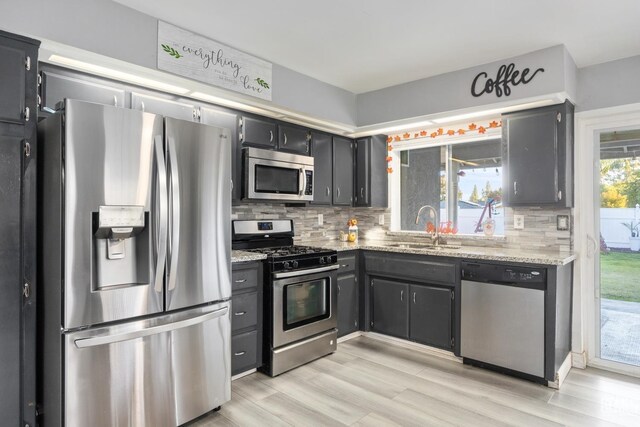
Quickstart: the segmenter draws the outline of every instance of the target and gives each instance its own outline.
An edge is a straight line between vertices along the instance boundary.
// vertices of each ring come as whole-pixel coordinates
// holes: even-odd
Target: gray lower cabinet
[[[333,167],[332,159],[333,147],[332,136],[328,134],[317,132],[312,132],[311,141],[314,160],[314,181],[313,185],[314,191],[314,199],[312,204],[325,205],[331,205],[332,201],[332,189]]]
[[[358,297],[359,293],[357,287],[356,272],[343,275],[339,275],[337,280],[338,284],[338,337],[344,336],[359,330],[358,321]]]
[[[409,334],[409,285],[400,281],[378,278],[371,280],[371,302],[372,308],[371,319],[371,328],[375,332],[402,338],[408,338]]]
[[[258,262],[251,262],[247,263],[233,263],[232,268],[232,310],[231,317],[232,339],[231,347],[232,367],[232,375],[236,375],[246,371],[260,367],[262,363],[262,339],[263,335],[262,308],[262,264]]]
[[[353,141],[346,138],[333,136],[333,205],[344,206],[351,206],[353,202],[354,170],[354,162]]]
[[[409,290],[410,294],[410,331],[409,336],[411,340],[425,344],[449,350],[454,347],[452,326],[453,304],[453,290],[449,288],[417,285],[411,285]]]

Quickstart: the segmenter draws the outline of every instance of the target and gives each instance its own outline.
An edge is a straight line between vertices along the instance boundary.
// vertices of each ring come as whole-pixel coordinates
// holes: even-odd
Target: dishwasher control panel
[[[534,267],[516,266],[511,266],[496,264],[479,263],[469,262],[462,262],[461,267],[462,268],[461,275],[463,280],[467,280],[481,282],[490,282],[520,284],[539,284],[546,283],[546,269]]]

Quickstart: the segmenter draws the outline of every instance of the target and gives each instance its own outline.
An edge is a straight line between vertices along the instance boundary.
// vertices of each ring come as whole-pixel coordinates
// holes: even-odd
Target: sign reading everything
[[[270,101],[272,96],[272,64],[217,42],[164,22],[158,21],[158,37],[157,68],[185,77]]]
[[[498,70],[495,78],[488,78],[487,72],[480,72],[473,80],[471,87],[471,94],[475,97],[479,97],[486,93],[488,94],[495,91],[496,97],[508,96],[512,93],[510,85],[516,86],[520,84],[528,84],[540,72],[544,72],[544,68],[538,68],[531,74],[530,68],[525,68],[521,71],[515,69],[514,62],[508,65],[501,65]]]

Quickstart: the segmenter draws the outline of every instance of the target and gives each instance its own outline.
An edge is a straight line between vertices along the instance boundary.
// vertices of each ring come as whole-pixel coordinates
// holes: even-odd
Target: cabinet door
[[[25,113],[26,67],[26,54],[23,50],[8,46],[0,46],[0,55],[1,59],[0,64],[0,96],[0,121],[21,123],[25,120]],[[37,67],[37,60],[33,57],[31,67]],[[35,120],[35,111],[31,111],[30,116],[32,113]]]
[[[276,148],[276,142],[275,138],[276,134],[276,123],[262,119],[243,116],[240,134],[240,140],[242,144],[254,146],[261,148],[272,149]]]
[[[452,336],[452,290],[448,288],[435,287],[415,285],[411,285],[410,290],[410,338],[418,342],[429,345],[446,349],[450,349],[453,347]]]
[[[340,275],[337,280],[338,286],[338,336],[340,337],[358,330],[358,294],[357,283],[355,274],[351,273],[352,274]]]
[[[21,420],[20,404],[21,398],[19,391],[21,387],[20,371],[21,361],[21,311],[22,303],[21,262],[21,199],[22,177],[22,138],[8,137],[0,135],[0,232],[2,236],[0,243],[0,299],[0,374],[3,386],[0,392],[0,412],[5,420]],[[0,124],[0,133],[3,130]]]
[[[54,110],[57,104],[67,98],[121,107],[125,107],[125,90],[100,84],[97,80],[89,77],[67,76],[46,70],[42,72],[42,106]]]
[[[332,201],[332,176],[333,172],[332,157],[332,136],[327,134],[313,132],[312,135],[312,145],[314,161],[314,197],[313,204],[317,204],[330,205]]]
[[[172,118],[189,121],[195,121],[197,118],[197,111],[194,104],[178,102],[160,97],[132,92],[131,95],[131,108],[137,110],[160,115]]]
[[[377,278],[372,280],[371,294],[372,298],[372,326],[372,331],[403,338],[409,337],[409,319],[408,315],[409,303],[409,285],[404,283]]]
[[[238,133],[237,129],[238,119],[238,115],[231,110],[221,108],[201,107],[201,123],[229,129],[231,137],[231,151],[232,179],[232,199],[236,201],[241,199],[241,183],[242,161],[242,153],[240,144],[238,142]]]
[[[558,111],[554,108],[543,108],[506,116],[503,120],[503,162],[505,182],[505,201],[507,205],[523,205],[552,204],[558,202]]]
[[[370,197],[369,195],[371,187],[370,179],[371,171],[371,138],[365,138],[356,140],[356,183],[355,206],[370,206]]]
[[[346,138],[338,137],[333,137],[333,205],[351,206],[353,201],[353,185],[354,181],[353,172],[354,157],[353,152],[353,145],[352,141]]]
[[[279,135],[278,142],[278,150],[297,154],[308,155],[310,154],[310,133],[308,129],[293,126],[279,125],[278,130]]]

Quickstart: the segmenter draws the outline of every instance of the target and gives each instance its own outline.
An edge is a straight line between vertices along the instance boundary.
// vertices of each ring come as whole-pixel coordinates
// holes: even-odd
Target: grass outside
[[[603,298],[626,301],[640,302],[640,252],[629,253],[627,252],[610,252],[608,253],[601,253],[601,297]]]

